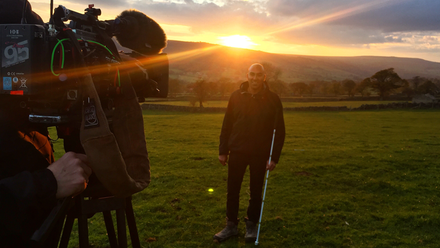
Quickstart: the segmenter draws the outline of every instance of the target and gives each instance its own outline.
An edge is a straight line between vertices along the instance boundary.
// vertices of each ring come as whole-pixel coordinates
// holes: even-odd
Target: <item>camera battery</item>
[[[23,95],[28,95],[41,93],[47,86],[45,84],[48,80],[44,72],[47,65],[47,58],[51,57],[47,52],[47,45],[45,41],[45,29],[42,25],[26,24],[0,24],[0,31],[1,66],[0,75],[0,94]],[[45,71],[49,71],[48,67]]]

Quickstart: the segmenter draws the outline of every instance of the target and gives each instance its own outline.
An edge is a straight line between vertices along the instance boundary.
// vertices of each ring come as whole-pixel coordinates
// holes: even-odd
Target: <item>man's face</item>
[[[247,76],[249,84],[250,90],[254,92],[255,93],[259,92],[263,87],[263,84],[266,78],[266,75],[262,67],[257,65],[254,65],[249,68],[249,70]]]

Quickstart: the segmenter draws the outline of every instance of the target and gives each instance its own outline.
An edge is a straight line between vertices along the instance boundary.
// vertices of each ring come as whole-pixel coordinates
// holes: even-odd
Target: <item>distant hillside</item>
[[[164,52],[169,54],[170,62],[170,77],[177,78],[188,81],[192,81],[199,76],[202,75],[214,80],[224,76],[239,81],[245,79],[246,71],[249,65],[255,62],[268,62],[282,69],[283,74],[281,79],[288,83],[302,81],[323,80],[327,81],[348,79],[360,80],[371,76],[376,72],[383,69],[394,68],[397,73],[403,78],[409,79],[415,76],[420,76],[430,78],[440,78],[440,63],[432,62],[420,59],[391,57],[368,56],[350,57],[333,57],[273,54],[254,50],[234,48],[198,42],[186,42],[169,40]]]

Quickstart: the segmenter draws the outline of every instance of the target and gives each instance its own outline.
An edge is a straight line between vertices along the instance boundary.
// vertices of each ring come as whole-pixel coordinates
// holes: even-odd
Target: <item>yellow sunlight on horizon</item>
[[[221,40],[221,44],[225,46],[240,48],[252,48],[250,47],[255,46],[258,44],[253,43],[249,37],[248,36],[238,35],[231,35],[233,36],[220,37],[217,39]]]

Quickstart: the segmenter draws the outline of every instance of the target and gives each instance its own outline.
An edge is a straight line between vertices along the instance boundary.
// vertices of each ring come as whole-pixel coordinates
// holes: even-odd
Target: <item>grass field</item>
[[[327,102],[283,102],[283,107],[286,108],[298,107],[319,106],[346,106],[349,108],[355,108],[359,107],[364,104],[386,104],[391,103],[397,101],[331,101]],[[187,106],[191,106],[189,101],[154,101],[145,103],[149,104],[161,104],[166,105]],[[227,107],[227,101],[208,101],[202,104],[205,107]],[[196,103],[195,107],[199,107],[199,103]]]
[[[440,129],[440,111],[409,110],[405,111],[322,112],[285,112],[285,119],[287,136],[281,159],[277,169],[270,174],[260,238],[260,247],[440,247],[440,174]],[[212,236],[224,227],[227,169],[218,163],[218,140],[223,114],[146,111],[144,115],[146,137],[151,163],[152,180],[150,186],[132,197],[142,247],[221,247],[226,248],[255,247],[244,242],[244,223],[239,224],[239,236],[219,244],[213,243]],[[100,215],[96,215],[89,220],[90,241],[93,247],[109,247],[104,225]],[[239,218],[245,217],[248,195],[249,180],[246,174],[241,193]],[[78,234],[73,231],[69,247],[78,247]],[[60,141],[56,141],[55,148],[60,151]]]

